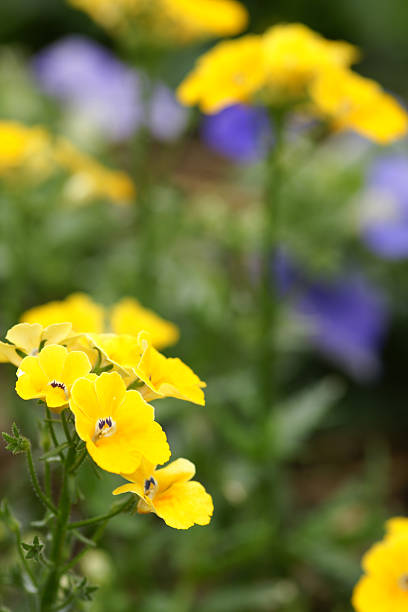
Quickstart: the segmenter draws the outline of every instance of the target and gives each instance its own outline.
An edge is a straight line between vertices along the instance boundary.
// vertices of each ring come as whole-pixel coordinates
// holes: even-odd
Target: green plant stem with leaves
[[[32,543],[23,542],[20,523],[14,516],[6,500],[1,501],[0,516],[14,535],[20,562],[20,570],[21,581],[33,612],[56,612],[60,610],[77,610],[81,600],[90,600],[96,587],[89,585],[85,579],[73,573],[73,568],[90,548],[96,545],[110,519],[123,512],[131,511],[135,504],[133,496],[120,504],[116,503],[105,514],[81,520],[72,521],[73,492],[75,476],[82,465],[86,456],[86,450],[83,443],[76,434],[72,421],[67,416],[68,410],[62,412],[60,422],[60,432],[56,432],[54,426],[56,419],[52,418],[47,407],[44,423],[49,432],[49,437],[43,436],[43,455],[38,459],[44,463],[44,487],[40,481],[33,456],[31,441],[21,434],[16,424],[13,425],[11,434],[3,433],[7,449],[14,454],[26,454],[28,471],[34,492],[44,507],[45,513],[44,519],[32,525],[44,531],[42,540],[36,535]],[[57,506],[52,499],[52,477],[51,466],[56,466],[54,482],[61,482]],[[90,539],[77,530],[91,527],[97,527]],[[81,541],[84,545],[80,551],[74,555],[73,550],[75,541]],[[58,442],[61,436],[65,436],[65,443]]]

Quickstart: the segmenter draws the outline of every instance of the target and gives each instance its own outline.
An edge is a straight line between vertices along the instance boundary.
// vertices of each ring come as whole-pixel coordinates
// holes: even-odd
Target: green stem
[[[58,513],[55,523],[52,540],[52,548],[50,558],[52,565],[47,577],[42,594],[41,611],[47,612],[51,609],[57,600],[59,583],[61,575],[61,565],[63,561],[65,540],[66,536],[67,526],[69,520],[71,505],[69,481],[70,478],[69,473],[70,468],[75,459],[75,449],[72,445],[68,452],[64,466],[63,480],[59,502]]]
[[[131,498],[126,499],[126,501],[121,504],[116,504],[112,508],[108,513],[79,521],[70,523],[67,528],[70,530],[94,525],[108,520],[112,518],[120,513],[125,511],[133,505],[134,501],[133,495]]]
[[[51,416],[51,413],[48,407],[46,405],[47,421],[49,428],[50,433],[54,446],[56,447],[60,446],[54,429],[53,420]],[[66,460],[62,451],[58,453],[62,463]]]
[[[31,445],[30,444],[26,452],[27,463],[33,487],[37,495],[44,505],[55,514],[59,513],[57,509],[53,503],[42,490],[35,470],[31,449]]]
[[[65,413],[65,411],[64,409],[61,413],[61,418],[65,436],[67,440],[67,441],[70,445],[72,443],[72,439],[71,435],[67,421]]]
[[[82,452],[72,466],[70,470],[71,475],[72,474],[76,474],[75,473],[80,466],[88,455],[87,450],[85,447]]]
[[[88,550],[92,548],[92,544],[86,544],[81,550],[78,554],[69,561],[69,563],[64,566],[63,571],[64,574],[70,570],[78,563]],[[95,531],[93,536],[92,536],[91,540],[95,545],[102,536],[109,520],[107,520],[100,525],[99,525]]]

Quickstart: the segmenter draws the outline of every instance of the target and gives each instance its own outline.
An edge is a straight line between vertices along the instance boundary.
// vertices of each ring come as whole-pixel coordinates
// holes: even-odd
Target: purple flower
[[[346,370],[349,374],[358,379],[369,379],[378,374],[380,367],[379,353],[388,322],[388,314],[385,300],[381,293],[359,274],[342,275],[334,280],[312,280],[300,271],[289,257],[282,250],[275,262],[275,281],[282,296],[291,298],[294,312],[304,324],[310,342],[323,354]]]
[[[39,53],[33,60],[34,75],[45,92],[60,99],[67,107],[99,128],[109,140],[120,141],[129,137],[144,125],[148,125],[153,135],[160,140],[172,140],[178,137],[186,125],[187,115],[186,110],[179,105],[171,91],[163,84],[154,85],[151,103],[147,113],[144,112],[143,97],[143,81],[146,77],[118,60],[105,48],[82,36],[69,36],[51,45]]]
[[[253,107],[241,105],[233,105],[222,110],[216,114],[205,116],[201,128],[202,139],[209,148],[226,157],[239,162],[251,162],[260,159],[266,155],[269,149],[273,144],[272,128],[266,111],[261,107]]]
[[[363,238],[368,247],[375,253],[387,259],[398,259],[408,257],[408,157],[403,155],[393,155],[379,158],[371,168],[368,179],[369,193],[363,213]]]

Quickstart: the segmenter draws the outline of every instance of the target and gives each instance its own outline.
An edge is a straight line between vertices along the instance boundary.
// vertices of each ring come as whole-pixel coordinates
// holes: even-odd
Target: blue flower
[[[282,298],[290,298],[295,315],[304,325],[308,340],[323,354],[357,379],[369,379],[377,375],[380,369],[380,359],[379,354],[388,323],[388,312],[385,299],[379,290],[372,286],[360,273],[342,274],[334,279],[315,280],[302,273],[282,249],[275,260],[275,281]]]
[[[62,101],[66,107],[85,119],[100,130],[109,141],[120,141],[126,139],[146,124],[154,136],[160,140],[172,140],[178,137],[185,127],[187,119],[187,112],[177,101],[169,89],[161,83],[150,85],[152,92],[149,110],[145,111],[143,101],[143,86],[148,83],[146,76],[123,63],[104,47],[82,36],[68,36],[43,50],[35,57],[32,64],[35,76],[44,91]]]
[[[404,155],[394,155],[384,156],[376,160],[370,171],[367,183],[369,190],[363,215],[363,240],[370,249],[379,256],[389,259],[398,259],[408,257],[408,157]]]
[[[265,108],[240,105],[232,105],[213,115],[205,115],[201,128],[202,139],[208,147],[223,156],[239,162],[251,162],[260,159],[266,155],[269,149],[273,144],[272,128]]]

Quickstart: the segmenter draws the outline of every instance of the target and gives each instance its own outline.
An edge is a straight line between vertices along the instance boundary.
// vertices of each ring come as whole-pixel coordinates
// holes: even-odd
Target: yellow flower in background
[[[40,323],[20,323],[9,329],[6,335],[7,342],[0,342],[0,360],[4,362],[10,362],[17,366],[19,366],[23,358],[19,353],[21,352],[28,356],[36,355],[41,347],[51,344],[60,344],[72,335],[72,327],[71,323],[57,323],[44,328]]]
[[[88,155],[80,151],[71,143],[64,139],[60,138],[56,141],[54,153],[55,158],[61,168],[67,171],[71,176],[65,188],[65,194],[69,200],[79,204],[91,199],[106,198],[118,204],[128,204],[135,198],[136,192],[134,184],[128,175],[121,171],[109,169]]]
[[[244,6],[236,0],[87,0],[68,0],[71,5],[86,12],[93,19],[103,27],[109,30],[120,29],[130,24],[134,27],[139,25],[141,29],[145,29],[160,42],[170,42],[174,44],[181,44],[197,39],[218,36],[227,36],[239,33],[245,28],[248,22],[248,14]]]
[[[127,391],[124,383],[118,372],[104,373],[100,376],[93,375],[77,380],[72,389],[70,407],[75,416],[75,427],[80,438],[85,441],[88,452],[96,463],[107,471],[115,473],[131,473],[138,469],[143,458],[155,464],[162,464],[170,458],[170,452],[165,433],[155,420],[153,407],[146,403],[137,391]]]
[[[150,342],[157,348],[164,348],[177,342],[179,338],[179,331],[176,325],[162,318],[151,310],[143,307],[135,298],[125,298],[120,301],[112,308],[110,320],[112,331],[117,334],[123,334],[137,336],[141,330],[146,331],[150,334]]]
[[[178,358],[168,358],[161,354],[152,346],[148,342],[148,340],[143,333],[139,336],[139,343],[145,342],[145,349],[138,364],[134,369],[136,376],[146,384],[139,391],[148,402],[157,398],[172,397],[188,401],[200,405],[205,405],[205,399],[203,389],[206,385],[189,367]]]
[[[181,458],[172,462],[162,469],[155,469],[154,465],[144,462],[136,472],[130,475],[122,474],[131,483],[120,486],[113,491],[114,495],[130,492],[135,493],[141,498],[138,505],[138,512],[143,514],[153,512],[165,521],[168,526],[178,529],[187,529],[195,524],[202,525],[209,524],[213,511],[213,503],[211,497],[200,483],[192,480],[195,474],[195,467],[193,463],[185,459]]]
[[[4,120],[0,122],[0,174],[9,173],[14,170],[24,168],[32,173],[36,172],[44,176],[48,175],[52,161],[50,137],[44,128],[37,126],[26,126],[18,122]]]
[[[57,323],[68,322],[72,324],[73,331],[79,333],[101,333],[104,328],[105,311],[103,307],[91,300],[86,294],[78,293],[73,293],[64,300],[60,301],[53,301],[46,304],[35,307],[25,312],[21,318],[21,322],[34,323],[38,323],[45,327]]]
[[[401,535],[387,538],[381,542],[374,545],[363,557],[362,565],[365,573],[356,586],[353,593],[352,602],[356,612],[406,612],[408,608],[408,535]]]
[[[66,347],[59,345],[48,345],[36,356],[28,356],[21,361],[19,368],[16,389],[19,396],[26,400],[31,399],[44,399],[48,406],[58,412],[68,404],[71,388],[76,380],[88,374],[91,369],[91,364],[86,354],[80,351],[68,352]]]
[[[204,113],[214,113],[229,105],[248,102],[265,85],[266,75],[265,57],[262,37],[257,35],[248,35],[236,40],[221,42],[198,59],[195,67],[178,88],[177,95],[182,104],[189,106],[198,105]]]
[[[334,127],[341,130],[346,129],[354,130],[363,136],[380,144],[386,145],[407,134],[408,128],[408,115],[401,105],[390,95],[386,93],[375,81],[363,77],[346,69],[331,69],[320,74],[313,83],[310,90],[311,97],[318,113],[324,116],[333,123]]]
[[[333,67],[348,67],[358,59],[359,54],[357,48],[347,42],[327,40],[301,23],[277,25],[267,30],[263,36],[265,59],[268,74],[267,78],[269,86],[281,96],[286,94],[299,96],[306,95],[306,88],[314,77],[324,69],[329,69]]]

